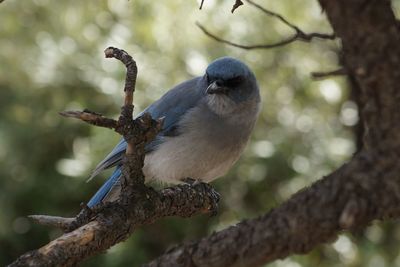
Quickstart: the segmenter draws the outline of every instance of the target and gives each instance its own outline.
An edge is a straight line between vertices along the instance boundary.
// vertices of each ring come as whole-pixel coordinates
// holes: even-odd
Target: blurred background
[[[284,47],[268,50],[243,50],[218,43],[203,34],[195,25],[196,20],[221,37],[244,44],[269,43],[278,41],[292,34],[291,30],[275,19],[268,17],[249,5],[242,6],[232,15],[230,10],[234,1],[224,0],[206,0],[203,9],[199,10],[197,1],[168,1],[124,0],[94,1],[7,0],[0,4],[0,265],[4,266],[26,251],[40,247],[62,233],[58,230],[32,224],[25,216],[31,214],[44,214],[72,216],[78,212],[80,203],[89,199],[109,173],[86,184],[90,171],[113,147],[120,137],[112,131],[89,126],[81,122],[62,118],[56,113],[63,110],[88,108],[106,115],[116,117],[122,102],[122,91],[125,72],[123,65],[116,61],[104,59],[103,50],[110,45],[123,48],[136,59],[139,69],[137,89],[135,97],[136,114],[177,83],[194,76],[202,75],[208,63],[218,57],[229,55],[243,60],[254,70],[262,90],[263,109],[250,143],[241,159],[227,175],[212,183],[222,195],[219,214],[212,218],[202,215],[187,219],[168,218],[137,230],[126,242],[117,245],[105,253],[84,262],[81,266],[136,266],[156,257],[168,248],[183,241],[197,239],[236,223],[243,219],[258,216],[287,199],[295,192],[327,174],[349,159],[356,149],[353,132],[358,120],[357,106],[349,98],[349,86],[343,77],[313,81],[309,72],[334,70],[338,67],[339,41],[314,41],[310,43],[297,42]],[[293,256],[269,265],[279,267],[322,266],[400,266],[399,247],[400,227],[393,222],[375,224],[355,235],[341,235],[330,245],[321,245],[306,256]],[[315,31],[329,33],[331,29],[323,13],[315,0],[294,0],[290,1],[258,1],[268,8],[279,13],[307,32]],[[398,13],[400,1],[394,1],[394,8]]]

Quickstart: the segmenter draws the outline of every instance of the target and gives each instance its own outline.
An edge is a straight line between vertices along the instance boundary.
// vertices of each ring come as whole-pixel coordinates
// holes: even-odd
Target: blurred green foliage
[[[102,51],[110,45],[126,49],[137,61],[139,72],[135,108],[140,111],[174,85],[193,76],[201,75],[209,61],[221,56],[230,55],[245,61],[255,72],[262,90],[263,109],[252,139],[241,159],[227,175],[213,183],[222,196],[220,211],[216,217],[198,216],[190,219],[168,218],[138,230],[127,241],[112,248],[107,252],[85,262],[82,266],[136,266],[155,257],[171,246],[186,240],[193,240],[236,223],[242,219],[254,217],[279,204],[295,192],[330,172],[349,158],[355,150],[351,127],[357,123],[357,109],[353,102],[347,100],[348,90],[345,80],[341,77],[312,82],[309,72],[335,69],[338,64],[337,53],[340,49],[338,42],[327,41],[299,42],[271,50],[242,50],[217,43],[206,36],[193,24],[198,21],[217,34],[231,40],[245,44],[274,42],[290,34],[292,30],[248,5],[242,6],[232,15],[230,11],[233,1],[221,0],[206,0],[202,11],[198,9],[198,1],[168,1],[124,0],[94,1],[7,0],[0,5],[0,263],[3,267],[24,252],[37,248],[59,235],[60,231],[32,224],[25,216],[29,214],[47,214],[69,216],[76,214],[82,201],[87,201],[106,178],[106,174],[90,183],[85,182],[91,170],[116,143],[120,137],[111,131],[88,126],[77,121],[63,119],[56,113],[62,110],[87,108],[112,116],[118,114],[122,99],[122,92],[125,70],[118,61],[104,59]],[[306,256],[294,256],[270,265],[279,267],[318,266],[400,266],[397,244],[400,237],[400,228],[392,222],[375,224],[356,236],[342,235],[331,245],[322,245]],[[316,1],[295,0],[291,1],[269,1],[263,4],[281,14],[306,31],[332,32]]]

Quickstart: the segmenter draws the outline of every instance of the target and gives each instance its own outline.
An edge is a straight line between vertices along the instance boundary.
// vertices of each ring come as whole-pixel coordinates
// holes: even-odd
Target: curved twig
[[[254,2],[250,0],[245,0],[246,2],[255,7],[261,11],[265,14],[276,18],[286,25],[290,28],[294,30],[294,34],[280,41],[273,43],[269,44],[265,44],[247,45],[234,42],[228,40],[220,37],[214,34],[209,31],[202,25],[198,21],[196,24],[206,35],[215,40],[222,43],[235,47],[248,50],[257,49],[267,49],[274,48],[286,45],[291,43],[297,41],[309,42],[314,39],[325,39],[332,40],[336,38],[335,34],[315,33],[306,33],[298,27],[290,22],[281,15],[275,12],[269,10]],[[232,13],[237,8],[235,3]]]
[[[400,59],[400,32],[396,30],[397,22],[391,8],[390,1],[368,1],[368,6],[360,13],[360,7],[366,1],[328,0],[319,0],[337,34],[341,38],[345,55],[345,67],[349,74],[353,75],[361,89],[359,103],[362,123],[366,130],[363,137],[363,149],[347,163],[334,172],[292,196],[289,200],[260,217],[242,222],[210,236],[194,242],[177,246],[146,266],[156,267],[173,266],[179,267],[186,266],[206,267],[237,266],[260,266],[279,258],[283,258],[290,255],[308,252],[319,244],[332,241],[343,230],[360,230],[374,220],[379,219],[398,218],[400,214],[400,166],[399,162],[400,148],[400,111],[398,107],[400,96],[398,85],[400,81],[400,74],[398,70]],[[383,33],[382,29],[394,29]]]
[[[42,225],[58,227],[69,233],[65,234],[39,249],[26,253],[9,266],[66,266],[73,265],[86,258],[99,253],[129,237],[137,227],[151,223],[162,217],[171,216],[189,217],[201,213],[216,213],[219,196],[210,185],[202,183],[180,185],[164,189],[158,192],[144,185],[144,176],[142,170],[144,162],[144,146],[154,138],[162,127],[163,119],[155,120],[147,113],[134,120],[132,118],[133,107],[132,103],[137,73],[136,64],[130,55],[124,51],[117,48],[110,47],[105,50],[106,57],[113,57],[123,62],[127,68],[127,76],[124,89],[125,93],[124,105],[121,110],[121,114],[118,121],[104,117],[100,114],[86,110],[82,111],[68,111],[60,113],[67,117],[77,118],[85,122],[99,126],[111,128],[123,136],[131,148],[127,152],[122,161],[121,190],[119,197],[116,201],[101,203],[92,208],[88,208],[84,205],[80,213],[74,218],[66,218],[43,215],[33,215],[29,217]]]
[[[323,79],[334,76],[339,76],[348,74],[345,68],[340,68],[332,71],[322,72],[312,72],[311,74],[312,78],[316,80]]]

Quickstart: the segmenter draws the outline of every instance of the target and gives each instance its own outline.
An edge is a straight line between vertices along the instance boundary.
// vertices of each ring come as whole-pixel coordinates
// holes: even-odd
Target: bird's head
[[[204,77],[207,86],[206,93],[208,97],[210,105],[214,105],[213,109],[218,109],[220,113],[228,113],[232,111],[243,104],[253,105],[253,106],[257,105],[260,101],[259,91],[256,79],[253,73],[245,64],[238,60],[230,57],[222,57],[212,62],[207,68]]]

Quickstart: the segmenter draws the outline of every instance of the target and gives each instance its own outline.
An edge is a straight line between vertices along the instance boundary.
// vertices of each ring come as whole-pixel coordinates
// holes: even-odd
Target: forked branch
[[[269,10],[256,3],[251,0],[244,0],[248,3],[256,8],[262,12],[266,15],[276,18],[286,25],[294,31],[294,34],[280,41],[274,43],[266,44],[247,45],[238,43],[222,38],[217,35],[212,33],[202,25],[197,22],[196,24],[206,35],[215,40],[222,43],[239,48],[248,50],[257,49],[267,49],[274,48],[286,45],[296,41],[310,42],[314,39],[325,39],[332,40],[336,38],[335,34],[315,33],[306,33],[298,27],[290,22],[285,18],[281,15],[275,12]],[[232,12],[238,7],[235,2]]]
[[[68,266],[73,265],[93,255],[97,254],[126,239],[140,226],[152,223],[161,217],[172,216],[188,217],[201,213],[216,213],[219,194],[210,186],[204,183],[184,184],[164,189],[158,192],[151,188],[144,185],[144,176],[142,170],[145,155],[144,146],[154,138],[162,127],[163,119],[155,120],[147,113],[136,119],[132,119],[133,107],[133,94],[135,87],[137,72],[136,63],[128,53],[117,48],[110,47],[105,50],[106,57],[113,57],[124,63],[127,69],[127,75],[124,89],[125,93],[125,100],[118,120],[106,118],[100,114],[86,110],[82,111],[65,111],[60,115],[79,119],[90,124],[113,129],[124,137],[128,144],[127,151],[123,159],[122,174],[120,178],[122,189],[119,197],[116,201],[100,203],[92,208],[83,205],[81,212],[74,218],[67,218],[43,215],[33,215],[29,218],[43,225],[61,228],[67,233],[36,250],[26,253],[9,266]]]

